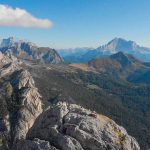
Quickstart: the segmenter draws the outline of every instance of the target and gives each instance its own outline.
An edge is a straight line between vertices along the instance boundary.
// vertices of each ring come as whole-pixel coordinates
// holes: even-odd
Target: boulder
[[[102,115],[97,114],[80,106],[73,104],[69,104],[65,102],[59,102],[52,106],[42,113],[38,118],[32,127],[29,131],[26,138],[33,141],[35,137],[44,140],[49,141],[52,145],[58,149],[65,150],[101,150],[108,150],[106,149],[115,150],[141,150],[136,140],[128,134],[124,128],[118,125],[112,120]]]

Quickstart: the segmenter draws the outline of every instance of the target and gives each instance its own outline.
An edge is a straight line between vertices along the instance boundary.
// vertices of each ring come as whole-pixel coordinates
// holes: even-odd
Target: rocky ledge
[[[133,137],[129,136],[124,128],[119,126],[112,120],[102,115],[97,114],[80,106],[73,104],[69,104],[65,102],[58,102],[58,103],[50,107],[41,114],[37,119],[32,127],[27,134],[27,138],[24,140],[20,140],[14,148],[16,150],[32,150],[36,149],[41,150],[54,150],[58,149],[63,150],[141,150],[137,142]]]

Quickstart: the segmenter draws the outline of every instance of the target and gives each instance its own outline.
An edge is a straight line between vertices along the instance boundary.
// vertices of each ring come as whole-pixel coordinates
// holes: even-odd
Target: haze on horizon
[[[86,47],[96,47],[105,44],[109,41],[116,37],[120,37],[128,40],[132,40],[143,46],[150,47],[150,21],[149,17],[150,11],[149,7],[150,5],[150,1],[134,0],[125,0],[127,1],[119,0],[114,1],[110,0],[69,0],[46,0],[43,2],[40,0],[24,0],[20,1],[16,0],[2,0],[0,4],[0,38],[6,38],[12,36],[22,39],[26,39],[35,43],[41,46],[48,46],[54,48],[63,48]]]

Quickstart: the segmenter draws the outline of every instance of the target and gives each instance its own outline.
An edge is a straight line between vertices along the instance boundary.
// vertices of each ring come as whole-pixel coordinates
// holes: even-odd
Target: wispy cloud
[[[24,9],[16,8],[15,9],[9,6],[0,4],[0,26],[13,26],[22,27],[43,28],[50,28],[52,26],[52,22],[51,21],[47,19],[43,19],[37,18],[35,17],[25,10]]]

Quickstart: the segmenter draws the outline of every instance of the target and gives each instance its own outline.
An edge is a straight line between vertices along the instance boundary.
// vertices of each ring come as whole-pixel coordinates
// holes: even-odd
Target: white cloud
[[[44,28],[50,28],[52,26],[52,22],[50,20],[46,19],[40,19],[33,16],[25,10],[23,9],[17,8],[13,9],[12,7],[0,4],[0,26],[12,26],[23,27],[27,27]]]

